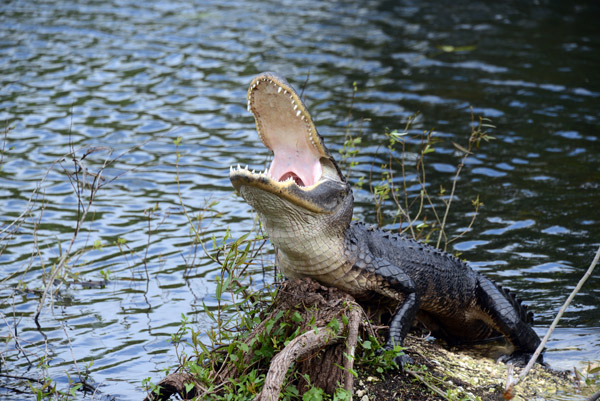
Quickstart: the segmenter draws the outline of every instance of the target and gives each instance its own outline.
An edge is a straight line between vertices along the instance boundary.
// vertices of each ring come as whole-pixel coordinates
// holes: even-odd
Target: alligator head
[[[294,89],[281,77],[273,73],[263,73],[253,79],[249,88],[247,98],[248,110],[252,112],[255,118],[258,135],[263,144],[274,153],[273,162],[266,171],[257,173],[246,168],[232,167],[230,171],[230,180],[238,192],[257,212],[272,242],[280,249],[287,247],[278,238],[294,236],[301,241],[300,229],[303,235],[323,235],[324,230],[330,235],[335,231],[344,232],[351,220],[353,204],[352,191],[334,159],[325,146],[306,107]]]

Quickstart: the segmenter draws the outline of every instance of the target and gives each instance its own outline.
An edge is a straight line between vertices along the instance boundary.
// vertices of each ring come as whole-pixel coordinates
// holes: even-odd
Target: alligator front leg
[[[377,258],[367,269],[376,275],[378,284],[376,287],[371,289],[387,298],[391,298],[399,302],[396,311],[390,323],[389,337],[385,345],[385,349],[391,350],[397,345],[402,346],[405,338],[413,323],[420,306],[420,301],[414,281],[399,267],[390,263],[385,260]],[[401,367],[406,363],[411,363],[412,359],[406,355],[400,355],[395,358],[395,362]]]

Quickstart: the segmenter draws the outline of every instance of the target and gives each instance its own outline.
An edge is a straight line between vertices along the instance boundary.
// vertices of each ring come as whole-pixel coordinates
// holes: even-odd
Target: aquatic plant
[[[449,192],[441,185],[437,194],[432,192],[427,178],[429,174],[426,161],[427,156],[436,151],[436,145],[441,143],[441,139],[437,138],[434,130],[420,131],[411,128],[419,114],[410,116],[402,130],[385,131],[384,135],[387,139],[385,163],[379,164],[376,174],[372,165],[368,177],[360,176],[354,185],[360,189],[367,182],[373,198],[377,224],[381,227],[396,227],[398,232],[429,243],[434,241],[432,237],[437,233],[436,247],[446,251],[449,244],[461,238],[471,230],[480,208],[483,204],[478,197],[472,200],[473,211],[471,220],[464,230],[450,237],[447,232],[447,224],[460,176],[467,159],[477,151],[482,143],[495,139],[487,131],[495,127],[490,120],[482,116],[476,117],[471,108],[470,132],[466,146],[451,142],[455,150],[455,155],[459,157],[454,176],[449,185]],[[358,153],[358,147],[361,142],[362,128],[353,136],[351,132],[352,123],[348,120],[345,141],[340,153],[342,166],[346,168],[348,177],[352,176],[352,170],[356,165],[355,158]],[[421,189],[415,194],[410,187],[415,185]],[[386,216],[392,216],[391,222]]]

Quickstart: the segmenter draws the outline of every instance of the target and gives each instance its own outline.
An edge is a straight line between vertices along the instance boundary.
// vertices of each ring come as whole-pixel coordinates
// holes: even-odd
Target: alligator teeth
[[[279,94],[282,90],[282,88],[280,87],[278,87],[278,92]]]
[[[251,108],[250,103],[248,103],[247,108],[248,111],[251,112]]]
[[[298,116],[302,113],[301,112],[299,109],[296,114],[296,116]]]
[[[246,165],[243,169],[238,163],[237,168],[233,166],[230,166],[230,174],[232,174],[236,172],[245,172],[250,173],[253,175],[263,176],[268,177],[267,172],[267,170],[263,171],[259,170],[258,172],[254,169],[250,170],[248,165]]]
[[[294,105],[294,110],[297,110],[298,106],[296,105]]]

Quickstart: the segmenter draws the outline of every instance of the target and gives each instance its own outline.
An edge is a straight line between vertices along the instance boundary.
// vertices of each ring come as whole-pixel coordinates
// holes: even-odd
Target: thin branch
[[[447,394],[445,393],[440,389],[427,381],[426,379],[416,372],[412,370],[405,370],[405,372],[411,375],[417,379],[420,382],[430,389],[431,391],[435,393],[439,396],[446,400],[450,400],[452,399],[448,398]]]
[[[477,196],[476,200],[472,202],[474,203],[475,209],[471,220],[469,224],[466,229],[453,238],[447,241],[446,245],[448,245],[453,242],[463,237],[466,233],[470,231],[473,225],[478,214],[478,210],[481,205],[483,205],[479,200],[479,196]]]
[[[24,348],[21,346],[20,341],[18,337],[17,328],[18,323],[16,323],[14,327],[14,334],[13,338],[15,342],[15,347],[18,351],[22,353],[24,357],[27,361],[30,366],[32,366],[32,363],[28,357],[26,352]],[[10,332],[11,328],[4,314],[0,312],[0,316],[1,316]],[[4,354],[1,355],[2,361],[4,366],[8,366],[6,365],[6,361],[4,358]]]
[[[6,120],[5,123],[4,136],[3,140],[2,149],[0,152],[0,167],[2,166],[5,152],[5,148],[9,129],[8,124],[8,120]]]
[[[447,238],[445,232],[445,228],[447,219],[452,201],[453,200],[457,182],[462,169],[469,154],[470,153],[465,153],[462,159],[457,168],[455,176],[452,182],[452,187],[450,195],[448,200],[446,204],[446,209],[444,213],[440,228],[440,232],[438,238],[436,246],[439,250],[442,237]]]
[[[600,390],[598,391],[591,396],[587,401],[598,401],[600,398]]]
[[[308,84],[310,77],[310,67],[309,69],[306,76],[305,80],[301,88],[300,98],[304,100],[304,92]]]
[[[560,309],[546,334],[530,359],[527,365],[516,380],[507,380],[504,394],[506,399],[510,399],[514,396],[513,391],[514,387],[521,381],[524,379],[531,369],[544,348],[551,334],[555,328],[558,322],[574,297],[575,297],[591,274],[598,263],[600,259],[600,247],[599,247],[593,260],[585,274],[580,280],[563,305]]]

